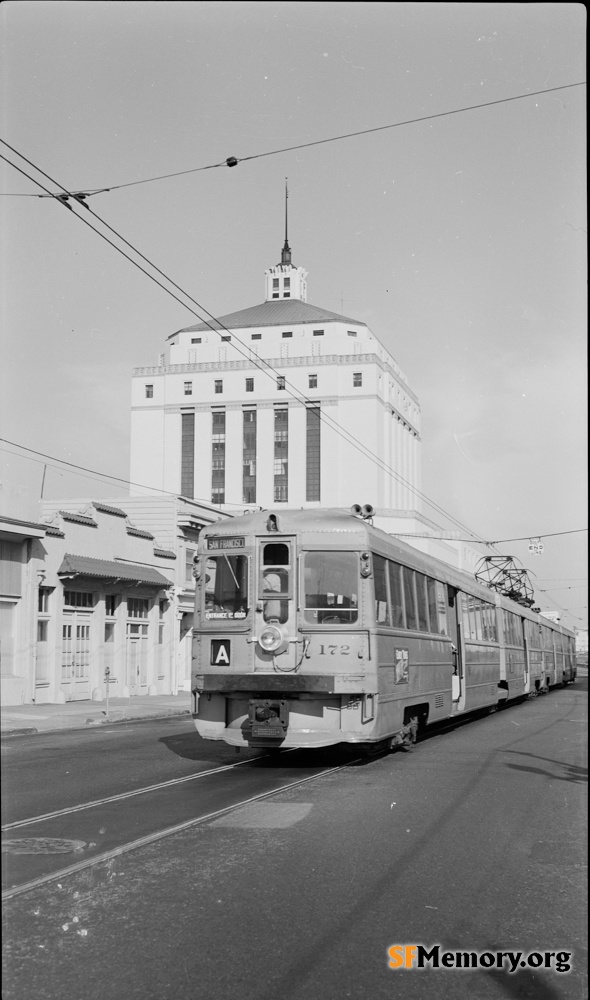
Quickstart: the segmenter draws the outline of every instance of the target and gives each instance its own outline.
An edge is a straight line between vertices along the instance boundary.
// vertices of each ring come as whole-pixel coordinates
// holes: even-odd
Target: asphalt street
[[[379,1000],[396,996],[408,1000],[528,998],[539,1000],[586,1000],[586,685],[585,681],[429,738],[409,752],[401,751],[321,775],[321,765],[285,753],[276,761],[246,763],[235,770],[172,786],[170,796],[189,789],[193,812],[232,800],[236,807],[181,832],[4,901],[4,1000],[128,1000],[219,1000],[235,994],[243,1000]],[[200,742],[181,721],[137,725],[113,731],[12,738],[8,752],[10,815],[20,820],[53,809],[236,762],[233,749]],[[400,944],[440,946],[443,952],[522,953],[517,969],[390,969],[388,948]],[[135,797],[165,828],[170,817],[168,791]],[[277,788],[283,779],[306,773],[313,779],[242,806],[253,788]],[[555,972],[553,957],[539,968],[525,958],[567,952],[571,972]],[[50,777],[73,760],[74,779],[65,789]],[[122,839],[134,834],[123,812],[111,814]],[[6,837],[28,836],[26,827],[5,833]]]

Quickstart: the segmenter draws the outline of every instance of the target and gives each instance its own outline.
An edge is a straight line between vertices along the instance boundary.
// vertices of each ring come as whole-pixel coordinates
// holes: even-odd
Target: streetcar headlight
[[[281,631],[277,628],[273,626],[266,626],[260,634],[258,638],[258,641],[262,649],[267,652],[272,652],[277,650],[283,641],[283,636]]]

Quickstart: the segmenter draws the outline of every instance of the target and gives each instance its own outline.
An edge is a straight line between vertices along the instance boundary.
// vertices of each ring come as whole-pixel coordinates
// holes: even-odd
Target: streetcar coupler
[[[249,720],[252,738],[261,738],[283,739],[286,735],[289,724],[289,705],[285,699],[275,698],[264,698],[260,699],[249,699]]]

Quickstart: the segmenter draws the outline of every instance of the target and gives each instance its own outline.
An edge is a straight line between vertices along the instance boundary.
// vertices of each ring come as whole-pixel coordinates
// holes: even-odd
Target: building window
[[[274,430],[274,502],[288,502],[288,409],[275,409]]]
[[[278,292],[273,292],[272,297],[273,299],[277,299],[280,297]]]
[[[192,395],[192,382],[188,381],[190,382],[184,382],[184,396],[188,396]]]
[[[246,392],[253,392],[254,390],[254,378],[246,378],[245,381],[245,388]]]
[[[137,618],[144,619],[148,618],[149,606],[149,600],[141,598],[127,598],[127,618]]]
[[[362,373],[353,373],[353,385],[354,387],[358,387],[362,386]]]
[[[357,332],[355,331],[349,331],[351,330],[347,331],[347,335],[350,337],[356,338],[357,336]]]
[[[194,587],[195,583],[195,579],[193,575],[193,563],[195,552],[195,550],[187,548],[185,551],[185,585],[189,587]],[[160,610],[160,618],[162,616]]]
[[[48,621],[44,620],[37,621],[37,642],[35,672],[35,682],[36,686],[47,686],[49,679],[49,673],[48,669],[49,665],[48,628]]]
[[[66,607],[83,608],[94,608],[95,596],[93,592],[77,592],[66,590],[64,592],[64,604]]]
[[[272,285],[273,289],[278,289],[279,287],[279,279],[277,278],[273,278]]]
[[[221,394],[223,391],[223,380],[221,379],[216,379],[214,382],[214,392],[217,394]]]
[[[306,501],[320,501],[320,423],[321,415],[319,406],[307,407],[306,415],[307,419],[306,434]]]
[[[285,277],[284,280],[284,289],[290,289],[290,277]]]
[[[49,601],[50,589],[41,587],[40,586],[38,594],[38,612],[41,614],[47,614],[49,610]]]
[[[212,416],[212,503],[222,505],[225,501],[225,434],[226,428],[225,411],[213,411]]]
[[[289,298],[290,296],[290,292],[284,292],[283,295],[284,298]]]
[[[293,337],[293,333],[291,332],[282,332],[282,338],[284,339]]]
[[[256,481],[257,437],[257,410],[243,410],[243,503],[256,503]]]
[[[145,397],[148,398],[153,398],[154,392],[154,388],[153,384],[146,384],[145,387]]]
[[[194,460],[195,438],[195,413],[181,413],[181,492],[182,496],[189,498],[194,498]]]
[[[105,597],[105,615],[108,617],[115,617],[119,601],[119,595],[111,595],[107,594]]]
[[[324,336],[324,330],[313,330],[313,336],[315,337]]]
[[[308,378],[308,387],[311,388],[317,388],[318,382],[318,378],[317,374],[310,374]]]
[[[261,340],[262,338],[262,334],[258,333],[256,333],[251,335],[251,340]]]
[[[200,337],[194,337],[196,338],[191,338],[191,344],[199,344],[202,342],[202,338]]]
[[[278,390],[282,390],[286,389],[285,382],[286,377],[281,375],[277,377],[277,388]]]

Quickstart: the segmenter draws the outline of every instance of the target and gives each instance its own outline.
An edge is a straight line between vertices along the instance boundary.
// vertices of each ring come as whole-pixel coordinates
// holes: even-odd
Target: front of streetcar
[[[365,619],[372,602],[369,588],[370,564],[365,523],[343,512],[284,511],[242,515],[207,527],[201,534],[195,563],[196,593],[192,680],[193,716],[197,730],[203,738],[222,740],[235,746],[266,747],[326,746],[342,742],[363,742],[375,737],[376,672],[371,657],[371,635]]]

